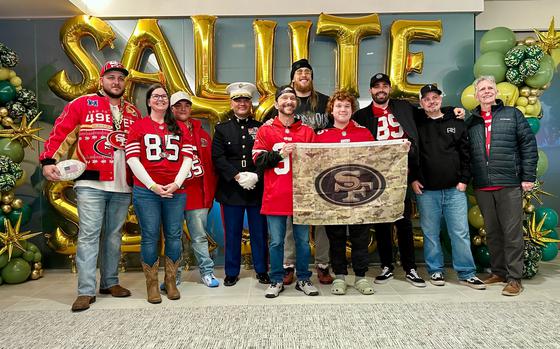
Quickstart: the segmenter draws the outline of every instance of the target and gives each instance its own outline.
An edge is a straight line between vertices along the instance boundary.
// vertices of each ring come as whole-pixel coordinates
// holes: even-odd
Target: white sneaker
[[[310,280],[306,280],[300,281],[298,280],[295,287],[297,291],[298,290],[304,292],[306,295],[311,296],[317,296],[319,293],[318,289],[314,286],[313,285]]]
[[[201,281],[208,287],[214,288],[219,286],[219,282],[215,277],[213,274],[207,274],[201,277]]]
[[[430,277],[430,281],[433,285],[438,286],[444,286],[445,284],[445,280],[442,273],[440,272],[434,272]]]
[[[265,297],[268,298],[275,298],[279,296],[280,292],[282,292],[284,289],[283,283],[279,282],[281,283],[271,283],[269,287],[265,290]]]

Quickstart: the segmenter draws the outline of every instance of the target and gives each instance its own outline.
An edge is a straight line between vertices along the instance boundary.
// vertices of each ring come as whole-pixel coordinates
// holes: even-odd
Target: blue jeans
[[[118,266],[121,252],[122,230],[127,215],[130,202],[130,194],[104,191],[87,187],[76,187],[77,203],[79,218],[79,230],[77,244],[76,260],[78,271],[78,295],[96,296],[96,272],[100,241],[101,236],[100,281],[100,288],[105,289],[118,284]],[[103,229],[103,235],[100,234]]]
[[[289,216],[276,216],[268,215],[267,218],[270,240],[269,244],[270,262],[271,267],[269,276],[273,283],[279,283],[283,281],[284,271],[283,265],[284,255],[284,242],[286,230],[286,222]],[[309,270],[310,249],[309,244],[309,225],[301,225],[293,224],[293,234],[295,242],[296,252],[296,273],[298,281],[305,281],[310,279],[312,273]]]
[[[182,252],[181,236],[182,230],[183,214],[186,202],[186,194],[182,193],[174,193],[172,198],[164,198],[158,195],[146,188],[138,186],[134,186],[133,191],[133,203],[141,231],[141,253],[142,261],[150,266],[154,264],[159,257],[158,248],[158,243],[160,239],[160,227],[163,223],[163,231],[165,242],[165,255],[175,262],[181,258]]]
[[[240,272],[242,235],[245,210],[247,213],[250,238],[250,243],[254,269],[258,273],[267,273],[267,224],[266,217],[260,214],[261,206],[235,206],[222,204],[223,219],[225,236],[225,275],[233,277],[238,276]]]
[[[443,253],[440,239],[441,217],[444,217],[451,242],[453,267],[461,281],[475,276],[476,270],[470,246],[470,238],[468,222],[468,214],[467,201],[465,193],[458,190],[454,187],[446,189],[440,190],[424,190],[422,195],[416,195],[420,216],[420,222],[422,230],[424,234],[424,257],[427,265],[427,269],[430,274],[437,272],[444,273],[444,264]]]
[[[191,245],[199,266],[200,275],[204,276],[208,274],[212,274],[214,270],[214,263],[209,254],[207,235],[207,223],[208,211],[207,207],[202,209],[186,210],[184,214],[191,240]]]

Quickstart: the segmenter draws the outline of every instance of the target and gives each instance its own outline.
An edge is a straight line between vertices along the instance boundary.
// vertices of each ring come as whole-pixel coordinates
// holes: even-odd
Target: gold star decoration
[[[41,142],[45,142],[46,140],[39,136],[34,134],[43,129],[41,127],[33,128],[33,124],[37,121],[41,113],[36,116],[27,124],[27,118],[24,116],[19,126],[13,125],[15,124],[10,124],[11,129],[0,130],[0,137],[9,137],[13,141],[19,140],[23,146],[28,146],[32,149],[34,149],[31,141],[36,140]]]
[[[541,246],[545,246],[546,243],[553,242],[560,242],[560,240],[546,237],[553,229],[546,230],[542,230],[547,214],[545,213],[544,215],[538,223],[536,223],[536,213],[533,213],[531,217],[530,222],[527,222],[527,227],[523,226],[524,232],[524,240],[529,241]]]
[[[544,182],[536,180],[534,183],[533,189],[527,191],[523,194],[525,199],[529,202],[534,199],[535,200],[541,205],[543,205],[542,197],[543,195],[555,197],[555,195],[551,193],[547,192],[542,189],[543,187]]]
[[[20,232],[21,221],[22,219],[22,214],[20,214],[17,222],[15,227],[13,227],[9,219],[4,218],[4,225],[5,229],[4,233],[0,233],[0,241],[4,246],[0,250],[0,256],[8,250],[8,260],[11,260],[12,253],[14,248],[14,246],[22,251],[25,251],[25,249],[20,243],[20,241],[26,240],[31,238],[42,233],[38,232],[39,233],[30,233],[30,231]]]
[[[553,49],[560,47],[560,33],[556,32],[554,24],[554,16],[550,23],[549,27],[548,32],[541,32],[536,29],[533,29],[537,36],[538,42],[537,40],[537,45],[541,47],[545,53],[550,54]]]

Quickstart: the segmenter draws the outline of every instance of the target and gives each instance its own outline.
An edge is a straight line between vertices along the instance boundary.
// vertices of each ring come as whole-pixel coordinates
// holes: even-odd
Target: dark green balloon
[[[558,254],[558,244],[556,243],[546,243],[546,244],[542,249],[543,253],[542,256],[542,261],[551,261],[551,260],[555,259]]]
[[[29,205],[26,204],[25,203],[21,209],[15,209],[10,212],[7,216],[11,223],[14,225],[16,224],[18,220],[20,215],[22,215],[22,223],[21,221],[22,226],[28,223],[31,216],[31,209]]]
[[[558,239],[558,234],[556,230],[557,229],[552,229],[552,231],[547,235],[545,236],[548,238],[554,239]]]
[[[1,255],[0,256],[0,269],[4,267],[8,262],[8,253],[6,252]]]
[[[1,104],[5,104],[10,101],[14,99],[16,95],[16,91],[14,87],[10,84],[10,82],[6,80],[2,80],[1,82],[0,80],[0,102]]]
[[[31,273],[31,268],[30,263],[21,258],[14,258],[1,270],[1,276],[6,283],[11,284],[15,284],[20,283],[26,281]]]
[[[530,118],[526,118],[526,119],[530,126],[533,133],[536,134],[537,134],[540,128],[540,121],[538,118],[532,117],[528,117]]]
[[[485,245],[481,245],[476,248],[474,255],[475,260],[481,267],[486,268],[490,267],[490,254],[487,246]]]
[[[558,224],[558,216],[557,212],[553,209],[548,207],[540,207],[535,210],[536,218],[537,223],[540,223],[544,216],[546,215],[546,218],[544,218],[544,223],[542,227],[543,230],[555,229]]]
[[[525,54],[524,52],[527,48],[526,46],[520,45],[522,46],[518,46],[514,47],[508,51],[505,55],[504,61],[507,66],[510,67],[515,67],[519,65],[523,60],[525,58]]]

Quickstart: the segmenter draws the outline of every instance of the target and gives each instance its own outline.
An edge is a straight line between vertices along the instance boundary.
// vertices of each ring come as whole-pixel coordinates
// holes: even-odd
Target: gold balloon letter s
[[[91,36],[94,40],[99,51],[108,45],[112,48],[115,35],[111,28],[107,23],[100,19],[95,17],[84,15],[80,15],[67,20],[61,28],[60,33],[60,40],[66,54],[83,75],[83,79],[80,83],[74,84],[69,80],[67,73],[63,70],[56,73],[48,82],[50,89],[58,96],[66,100],[71,100],[85,94],[94,92],[98,89],[99,70],[81,44],[82,37]]]
[[[407,75],[412,72],[421,73],[423,68],[423,52],[413,53],[409,52],[409,42],[416,40],[429,40],[440,41],[442,34],[442,27],[441,20],[432,21],[395,20],[391,27],[391,39],[389,47],[389,65],[388,74],[392,82],[393,96],[398,97],[417,97],[422,84],[410,84],[407,80]]]

